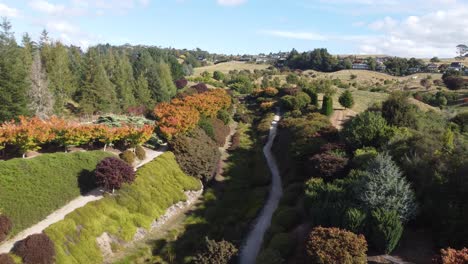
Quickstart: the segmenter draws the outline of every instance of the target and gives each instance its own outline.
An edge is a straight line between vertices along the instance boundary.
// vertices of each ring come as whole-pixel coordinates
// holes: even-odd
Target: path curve
[[[13,247],[15,243],[24,239],[30,235],[40,233],[44,230],[51,225],[63,220],[65,216],[77,209],[82,207],[91,202],[99,200],[103,198],[104,191],[100,188],[96,188],[88,193],[78,197],[71,201],[69,203],[53,212],[40,222],[26,229],[19,233],[14,237],[6,241],[0,245],[0,254],[4,253],[8,253]],[[146,152],[146,158],[138,164],[135,168],[135,170],[151,161],[162,154],[166,151],[167,147],[163,147],[163,148],[157,151],[151,150],[145,148]]]
[[[239,264],[254,264],[262,244],[264,235],[270,225],[273,214],[277,208],[283,192],[282,187],[281,179],[276,161],[271,150],[277,132],[277,128],[280,117],[278,113],[275,116],[270,128],[269,136],[267,144],[264,147],[263,151],[272,175],[272,179],[271,188],[268,199],[259,216],[255,221],[255,225],[248,235],[245,243],[241,250]]]

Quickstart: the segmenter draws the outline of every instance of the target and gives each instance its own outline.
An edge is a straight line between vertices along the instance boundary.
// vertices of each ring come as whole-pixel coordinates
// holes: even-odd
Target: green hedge
[[[127,241],[132,239],[138,227],[149,228],[152,222],[163,214],[167,208],[176,203],[186,199],[183,191],[200,189],[201,185],[198,180],[183,173],[176,161],[173,153],[168,152],[140,168],[137,172],[137,177],[133,185],[125,185],[116,194],[88,204],[84,207],[77,209],[63,220],[49,227],[45,231],[55,243],[57,255],[57,264],[64,263],[102,263],[103,259],[95,239],[105,232]]]
[[[12,220],[14,226],[11,234],[14,235],[40,221],[54,211],[80,195],[94,188],[93,171],[99,161],[106,157],[111,156],[112,154],[100,151],[46,154],[30,159],[23,159],[19,158],[6,161],[0,161],[0,210]]]

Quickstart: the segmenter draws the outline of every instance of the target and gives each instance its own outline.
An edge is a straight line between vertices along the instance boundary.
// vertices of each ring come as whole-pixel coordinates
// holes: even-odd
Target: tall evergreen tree
[[[42,63],[39,52],[35,52],[34,56],[30,71],[30,81],[31,85],[28,94],[29,104],[28,106],[31,113],[38,117],[43,119],[49,117],[53,114],[54,102],[54,98],[51,92],[48,87],[48,81],[45,72],[43,68]]]
[[[135,82],[134,91],[134,95],[137,104],[146,106],[148,108],[152,107],[153,101],[151,97],[151,91],[149,90],[148,83],[146,79],[143,74],[140,74]]]
[[[0,26],[0,121],[3,121],[18,117],[18,115],[25,115],[28,113],[27,108],[27,104],[26,91],[28,86],[27,79],[28,73],[23,65],[21,48],[17,44],[14,37],[14,34],[11,30],[11,24],[5,17]]]
[[[119,102],[121,109],[125,110],[129,107],[135,105],[135,97],[133,93],[135,82],[133,75],[133,70],[129,60],[126,54],[120,54],[116,56],[116,64],[114,68],[114,72],[111,79],[115,86]]]
[[[158,88],[156,91],[156,99],[160,102],[164,101],[168,101],[176,95],[177,89],[174,83],[171,75],[171,71],[169,65],[166,63],[160,62],[159,64],[158,62],[156,69],[159,77],[159,81]]]
[[[92,114],[98,112],[111,112],[116,110],[118,104],[115,89],[107,75],[104,66],[100,60],[96,49],[92,48],[88,51],[86,58],[82,93],[80,103],[82,111],[87,114]]]
[[[83,77],[84,66],[83,63],[83,53],[80,47],[75,46],[71,46],[69,49],[70,67],[73,77],[72,86],[72,90],[76,91],[73,95],[73,99],[77,102],[77,98],[80,98],[81,92],[80,88]]]

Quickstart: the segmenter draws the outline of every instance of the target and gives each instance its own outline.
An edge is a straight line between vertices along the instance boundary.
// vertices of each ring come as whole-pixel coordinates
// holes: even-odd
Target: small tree
[[[322,107],[321,113],[324,115],[329,116],[333,113],[333,98],[330,96],[325,95],[323,98]]]
[[[34,234],[29,236],[25,239],[17,243],[13,249],[13,252],[17,255],[22,258],[24,264],[51,264],[55,262],[55,249],[54,244],[50,238],[44,233],[39,234]]]
[[[214,79],[220,81],[224,80],[225,79],[225,75],[222,72],[218,71],[214,71],[213,76]]]
[[[211,240],[205,237],[206,249],[202,252],[198,254],[193,261],[196,264],[225,264],[230,263],[231,260],[236,256],[238,251],[236,247],[231,243],[227,241],[223,240],[218,242],[214,240]]]
[[[8,217],[4,215],[0,215],[0,242],[1,242],[6,239],[9,233],[10,233],[13,226],[11,221]]]
[[[346,90],[345,92],[341,94],[339,98],[339,102],[343,107],[347,108],[351,108],[354,104],[354,100],[352,94],[349,90]]]
[[[98,185],[103,187],[107,190],[112,190],[113,193],[115,189],[120,189],[123,183],[132,183],[136,178],[135,172],[131,166],[122,160],[117,158],[109,157],[104,159],[97,165],[95,173],[96,177],[96,182]]]
[[[180,79],[175,81],[175,86],[176,84],[177,89],[181,89],[187,86],[188,82],[186,79]]]
[[[434,57],[430,59],[430,62],[435,63],[440,62],[440,59],[438,57]]]
[[[352,264],[367,263],[366,255],[367,249],[367,243],[363,235],[357,235],[351,232],[335,228],[329,228],[317,227],[312,230],[309,236],[306,246],[307,253],[312,263],[335,263]]]
[[[401,237],[403,230],[403,226],[397,211],[389,211],[378,208],[377,210],[371,212],[370,229],[367,236],[372,246],[378,250],[387,254],[391,253],[397,245]]]

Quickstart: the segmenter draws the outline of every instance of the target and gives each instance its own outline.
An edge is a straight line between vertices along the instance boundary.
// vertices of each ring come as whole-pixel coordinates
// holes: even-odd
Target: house
[[[464,68],[464,66],[462,62],[452,62],[448,68],[447,70],[449,70],[462,71]]]
[[[352,65],[352,69],[363,70],[369,70],[369,65],[364,63],[353,63]]]
[[[439,72],[439,68],[437,64],[431,63],[432,64],[428,64],[427,67],[426,66],[428,72],[436,73]]]
[[[385,64],[381,63],[378,63],[377,67],[376,65],[376,70],[382,72],[386,71],[386,67]]]

